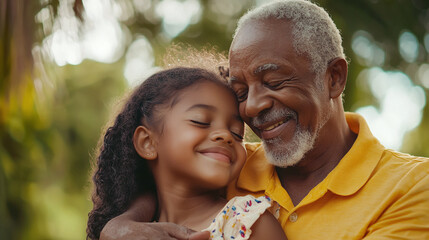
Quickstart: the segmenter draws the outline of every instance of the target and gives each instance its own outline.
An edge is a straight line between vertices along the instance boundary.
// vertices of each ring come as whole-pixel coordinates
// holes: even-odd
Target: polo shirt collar
[[[252,152],[248,151],[248,155],[247,160],[241,172],[246,174],[240,174],[237,183],[237,187],[252,192],[256,192],[265,191],[272,178],[274,177],[274,171],[275,169],[273,165],[269,164],[266,160],[265,156],[265,152],[261,144],[257,145]]]
[[[357,138],[351,148],[334,169],[327,177],[328,185],[329,190],[338,195],[347,196],[355,193],[367,182],[378,163],[383,152],[384,148],[372,134],[367,123],[363,117],[355,113],[346,113],[345,116],[350,129],[357,134]]]

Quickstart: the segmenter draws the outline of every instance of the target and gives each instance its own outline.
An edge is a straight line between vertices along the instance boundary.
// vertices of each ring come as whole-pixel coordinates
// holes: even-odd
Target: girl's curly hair
[[[108,221],[126,211],[132,202],[140,195],[147,193],[156,195],[156,187],[154,178],[146,160],[139,156],[134,147],[132,139],[136,128],[144,123],[150,127],[159,126],[163,117],[156,113],[159,106],[167,106],[168,103],[173,104],[172,100],[179,93],[191,85],[205,81],[213,82],[226,87],[232,91],[225,82],[216,74],[200,68],[190,68],[178,67],[159,72],[151,76],[135,89],[128,98],[124,106],[115,119],[113,126],[108,127],[104,135],[97,159],[96,166],[92,179],[95,186],[92,196],[93,208],[90,212],[87,227],[87,239],[99,239],[101,231]]]

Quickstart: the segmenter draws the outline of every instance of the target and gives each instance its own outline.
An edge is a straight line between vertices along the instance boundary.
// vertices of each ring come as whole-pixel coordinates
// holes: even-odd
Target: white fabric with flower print
[[[246,195],[248,196],[235,197],[230,200],[216,217],[208,228],[207,228],[202,231],[210,231],[210,239],[220,240],[227,239],[238,239],[243,240],[249,238],[252,232],[250,228],[257,220],[272,204],[272,200],[267,196],[263,196],[256,198],[251,195]]]

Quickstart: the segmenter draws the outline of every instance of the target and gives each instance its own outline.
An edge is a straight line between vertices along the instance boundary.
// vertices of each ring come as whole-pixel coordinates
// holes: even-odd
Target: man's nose
[[[213,131],[211,135],[211,140],[215,142],[220,141],[226,142],[228,144],[232,144],[233,140],[233,138],[231,132],[227,129],[219,129],[214,131]]]
[[[262,88],[250,88],[248,92],[247,101],[246,99],[245,106],[245,111],[246,117],[252,118],[258,116],[260,112],[264,111],[263,110],[271,108],[273,103],[271,98],[268,97],[266,92],[267,91]]]

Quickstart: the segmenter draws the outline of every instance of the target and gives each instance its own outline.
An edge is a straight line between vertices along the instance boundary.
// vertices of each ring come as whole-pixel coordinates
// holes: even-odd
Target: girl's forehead
[[[201,95],[211,93],[214,95],[218,94],[219,96],[224,95],[231,95],[231,97],[234,97],[235,95],[227,85],[220,82],[219,83],[215,82],[207,81],[207,80],[195,84],[191,86],[187,89],[185,91],[189,93],[189,92],[194,94],[197,95]]]
[[[173,101],[173,105],[179,104],[180,105],[185,105],[202,104],[215,106],[216,108],[237,109],[238,112],[238,105],[233,92],[225,85],[225,86],[220,83],[216,83],[208,81],[203,81],[193,85],[185,89],[178,94]]]

